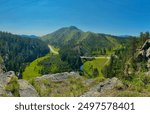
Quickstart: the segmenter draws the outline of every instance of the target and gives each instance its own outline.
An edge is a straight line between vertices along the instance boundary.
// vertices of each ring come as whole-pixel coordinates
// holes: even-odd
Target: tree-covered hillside
[[[0,54],[4,61],[5,66],[7,71],[12,70],[18,72],[22,72],[26,64],[27,63],[33,61],[33,60],[46,54],[49,52],[49,48],[48,48],[47,44],[38,39],[22,38],[21,37],[21,36],[11,34],[11,33],[4,32],[0,32]]]
[[[90,32],[84,32],[76,27],[72,26],[70,27],[65,27],[58,30],[50,34],[48,34],[42,37],[41,39],[44,41],[45,41],[50,44],[60,48],[64,48],[64,46],[68,46],[72,45],[74,47],[78,48],[81,54],[88,55],[92,54],[99,55],[103,54],[103,50],[108,50],[110,51],[123,45],[123,41],[126,39],[124,37],[121,41],[119,37],[115,36]]]
[[[128,44],[124,48],[116,50],[115,54],[111,56],[110,64],[104,67],[106,68],[103,69],[103,73],[105,77],[109,78],[116,77],[123,81],[124,86],[124,90],[122,87],[122,92],[118,93],[117,91],[118,96],[149,96],[150,88],[150,50],[150,36],[149,32],[145,32],[147,33],[141,33],[139,38],[131,38],[128,40]],[[114,90],[113,92],[115,94],[116,94]]]

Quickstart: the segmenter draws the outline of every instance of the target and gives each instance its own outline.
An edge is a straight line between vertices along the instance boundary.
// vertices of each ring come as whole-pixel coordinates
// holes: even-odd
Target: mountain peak
[[[75,26],[70,26],[69,29],[75,29],[80,30]]]

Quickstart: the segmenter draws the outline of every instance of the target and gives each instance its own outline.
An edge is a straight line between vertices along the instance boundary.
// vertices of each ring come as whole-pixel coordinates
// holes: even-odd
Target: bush
[[[117,95],[115,96],[120,97],[137,97],[141,95],[137,92],[129,91],[124,91],[122,92],[117,93]]]
[[[15,76],[13,76],[10,81],[6,86],[6,88],[5,86],[6,91],[10,91],[15,97],[19,97],[20,96],[19,91],[19,87],[18,78]]]

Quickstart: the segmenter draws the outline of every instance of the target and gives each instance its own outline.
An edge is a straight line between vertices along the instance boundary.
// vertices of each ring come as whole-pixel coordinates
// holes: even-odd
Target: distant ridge
[[[22,34],[24,35],[19,35],[23,38],[40,38],[38,36],[34,35],[26,35]]]

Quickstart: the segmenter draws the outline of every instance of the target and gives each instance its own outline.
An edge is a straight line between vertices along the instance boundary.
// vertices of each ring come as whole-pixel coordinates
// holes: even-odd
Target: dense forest
[[[4,32],[0,32],[0,54],[3,59],[6,68],[5,70],[7,71],[12,70],[18,72],[22,72],[22,71],[26,65],[28,63],[34,60],[39,57],[43,56],[49,52],[49,48],[48,48],[47,44],[38,39],[22,38],[22,37],[18,35],[14,35],[10,33]]]
[[[149,42],[150,36],[149,32],[145,32],[144,34],[142,31],[139,38],[135,38],[131,37],[129,40],[128,44],[124,48],[116,50],[115,54],[113,55],[111,55],[110,63],[106,66],[103,68],[102,73],[103,73],[105,77],[109,78],[116,77],[123,81],[123,82],[125,86],[125,92],[124,90],[121,94],[121,96],[141,96],[148,95],[149,93],[150,80],[149,73],[150,70],[148,66],[149,66],[149,50],[148,52],[149,45],[150,44],[146,42]]]
[[[140,61],[139,61],[138,54],[138,50],[140,50],[145,42],[146,40],[150,39],[150,35],[149,32],[143,33],[143,32],[141,33],[139,38],[131,37],[128,39],[128,42],[124,48],[116,50],[115,54],[111,56],[110,64],[107,66],[106,66],[104,70],[105,76],[110,78],[111,77],[120,77],[125,78],[125,77],[130,79],[134,77],[132,76],[138,74],[136,73],[140,68],[140,72],[145,71],[145,72],[149,70],[148,69],[146,66],[146,57],[144,60],[144,58]],[[141,65],[138,65],[139,62]],[[141,68],[138,67],[140,66]]]

